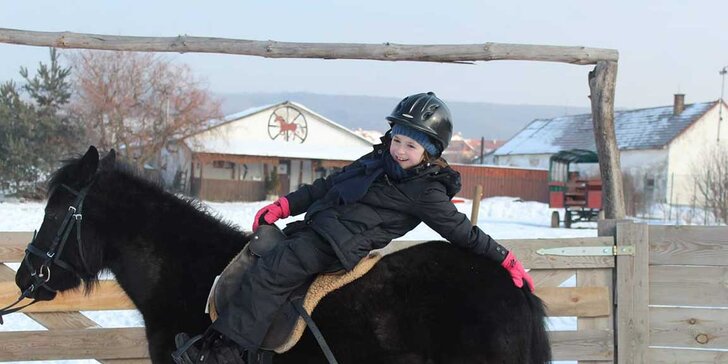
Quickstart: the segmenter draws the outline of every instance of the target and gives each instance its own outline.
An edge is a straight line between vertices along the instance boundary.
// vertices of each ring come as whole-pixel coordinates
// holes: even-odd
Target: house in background
[[[267,194],[283,195],[298,188],[300,184],[312,181],[348,164],[371,151],[372,143],[344,127],[298,103],[287,101],[281,103],[252,108],[227,116],[222,120],[211,120],[209,128],[199,133],[170,143],[162,152],[158,163],[164,182],[173,189],[205,200],[218,201],[256,201],[265,199]]]
[[[662,202],[680,205],[689,205],[695,201],[695,168],[701,166],[706,155],[716,146],[728,147],[728,127],[720,124],[720,112],[726,112],[726,103],[718,101],[705,102],[685,105],[683,94],[676,94],[673,105],[659,107],[622,111],[616,111],[614,120],[617,145],[620,151],[620,161],[625,183],[625,194],[637,204],[634,208],[638,209]],[[591,113],[534,120],[492,154],[492,160],[495,165],[537,168],[548,168],[550,156],[562,150],[579,149],[596,150]],[[598,168],[583,171],[583,173],[598,173]]]
[[[442,157],[446,159],[449,163],[472,164],[475,158],[479,156],[479,149],[474,148],[468,140],[463,138],[461,133],[454,133],[448,146],[442,154]]]
[[[489,161],[489,157],[493,152],[506,143],[506,140],[492,139],[486,139],[483,138],[479,139],[466,139],[467,141],[477,153],[472,162],[474,164],[493,164],[491,157]],[[482,161],[481,161],[481,152],[482,154]]]

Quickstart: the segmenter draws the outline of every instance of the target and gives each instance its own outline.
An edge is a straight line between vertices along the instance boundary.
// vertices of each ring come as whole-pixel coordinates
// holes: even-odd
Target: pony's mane
[[[47,197],[49,197],[53,190],[62,184],[70,184],[70,181],[73,181],[74,174],[79,172],[82,156],[78,156],[63,160],[60,168],[52,174],[48,182]],[[116,160],[112,171],[107,172],[116,172],[147,187],[157,190],[162,193],[165,192],[163,181],[159,180],[154,181],[145,176],[135,167],[121,160]]]
[[[162,199],[176,202],[181,207],[177,211],[193,214],[198,218],[219,226],[231,233],[246,235],[238,226],[223,218],[220,214],[213,211],[201,201],[191,197],[173,194],[165,189],[162,180],[152,180],[142,174],[139,169],[128,163],[117,159],[111,169],[105,169],[99,165],[98,177],[105,186],[113,185],[142,190],[151,195],[155,195]],[[61,167],[52,174],[48,181],[47,198],[51,196],[54,191],[63,184],[71,186],[78,182],[76,178],[80,172],[82,156],[64,160]],[[88,292],[98,285],[98,276],[84,279],[84,291]]]

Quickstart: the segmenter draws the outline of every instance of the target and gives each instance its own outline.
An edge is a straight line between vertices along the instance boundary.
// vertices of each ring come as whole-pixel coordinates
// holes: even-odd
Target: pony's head
[[[99,154],[96,148],[91,146],[83,157],[71,160],[53,174],[48,186],[48,199],[42,224],[26,250],[25,256],[16,275],[16,283],[25,297],[40,300],[50,300],[55,298],[57,292],[79,287],[84,281],[87,292],[97,280],[97,275],[100,269],[100,248],[91,243],[97,234],[94,230],[94,224],[83,223],[85,220],[94,219],[92,209],[87,202],[99,186],[104,172],[113,169],[115,162],[115,153],[112,149],[103,159],[99,159]]]

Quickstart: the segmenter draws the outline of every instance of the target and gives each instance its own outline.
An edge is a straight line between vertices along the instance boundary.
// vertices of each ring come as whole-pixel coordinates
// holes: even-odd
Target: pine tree
[[[38,176],[34,167],[38,162],[37,158],[32,151],[30,142],[33,126],[31,121],[34,117],[35,111],[29,104],[21,100],[16,84],[12,80],[0,85],[0,181],[2,188],[16,191],[22,187],[25,182],[36,180]]]
[[[57,167],[58,161],[72,149],[78,149],[78,143],[84,139],[82,130],[63,108],[70,101],[71,87],[69,80],[71,69],[61,67],[58,60],[58,55],[55,49],[50,49],[51,64],[47,65],[41,62],[35,76],[31,78],[26,67],[21,67],[20,74],[26,82],[20,89],[29,95],[31,101],[24,101],[16,84],[12,80],[0,85],[0,186],[20,194],[33,197],[43,197],[38,194],[38,185]]]

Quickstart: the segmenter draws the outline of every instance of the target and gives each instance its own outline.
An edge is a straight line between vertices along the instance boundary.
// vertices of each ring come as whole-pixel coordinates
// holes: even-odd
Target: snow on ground
[[[497,240],[508,239],[558,238],[573,237],[590,237],[597,236],[596,223],[576,223],[572,229],[550,228],[551,209],[545,203],[522,201],[518,198],[510,197],[494,197],[482,200],[479,210],[479,218],[477,224],[487,233]],[[0,231],[32,231],[39,228],[43,218],[44,202],[36,202],[0,201]],[[221,218],[238,225],[245,230],[249,230],[256,212],[270,202],[240,202],[228,203],[206,202],[207,208]],[[143,321],[137,311],[131,310],[120,311],[82,312],[103,327],[122,327],[143,326]],[[0,331],[43,330],[44,328],[22,314],[12,314],[5,317],[5,325],[0,326]],[[438,234],[425,225],[421,224],[400,239],[405,240],[436,240],[441,239]],[[575,318],[554,318],[549,320],[549,329],[554,330],[576,330],[576,322]],[[472,201],[466,200],[456,205],[460,211],[470,216],[472,207]],[[87,359],[86,361],[55,361],[52,363],[96,363]],[[303,217],[303,215],[279,221],[279,226]],[[572,277],[564,286],[573,286],[575,282]],[[16,268],[17,264],[10,266]]]

